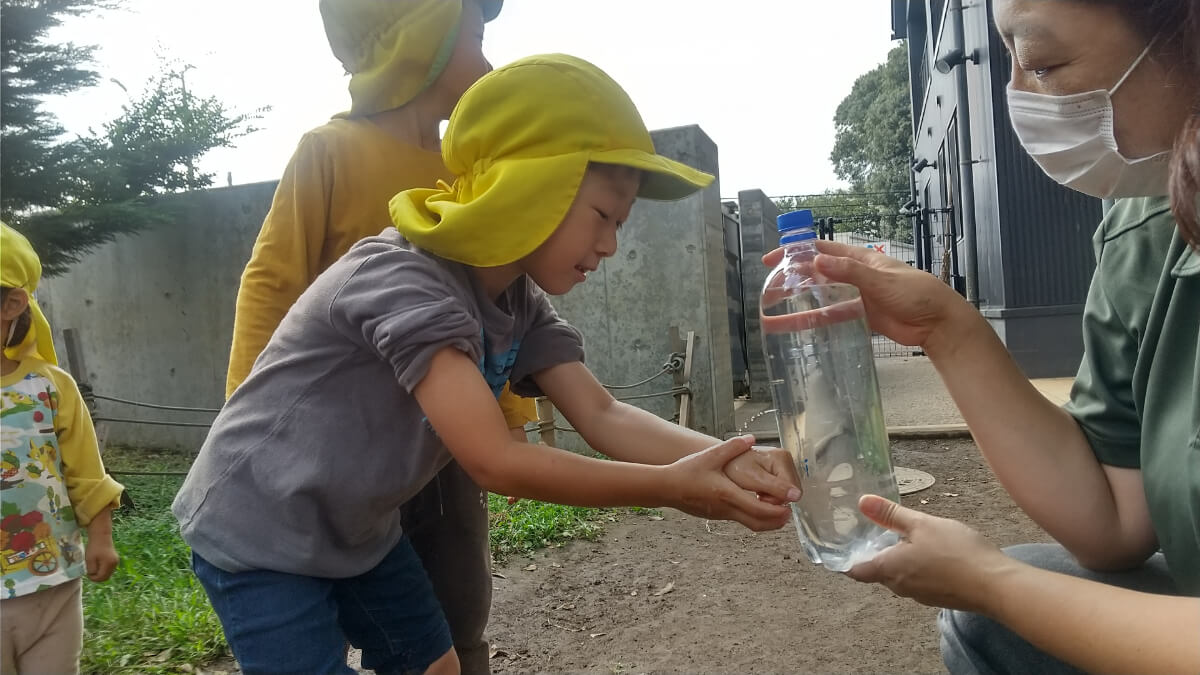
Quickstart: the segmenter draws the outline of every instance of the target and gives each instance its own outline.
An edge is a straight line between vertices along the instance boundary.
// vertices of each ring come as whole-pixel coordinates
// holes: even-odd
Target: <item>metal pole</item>
[[[973,172],[974,159],[971,138],[971,121],[968,82],[966,68],[967,60],[957,66],[958,102],[959,117],[957,131],[959,150],[961,206],[963,216],[964,244],[966,251],[966,299],[975,306],[979,306],[977,235]],[[970,53],[965,43],[965,36],[962,0],[953,0],[950,9],[955,44],[966,54]]]
[[[555,417],[553,404],[546,396],[536,399],[536,408],[538,420],[538,425],[537,430],[539,435],[539,439],[542,444],[553,447],[557,447],[556,442],[554,424]]]

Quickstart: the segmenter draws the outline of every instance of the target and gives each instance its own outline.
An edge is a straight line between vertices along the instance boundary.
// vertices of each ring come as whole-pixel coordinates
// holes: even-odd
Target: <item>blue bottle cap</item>
[[[781,233],[807,228],[811,229],[814,223],[812,211],[809,209],[803,209],[779,215],[777,219],[777,229]]]

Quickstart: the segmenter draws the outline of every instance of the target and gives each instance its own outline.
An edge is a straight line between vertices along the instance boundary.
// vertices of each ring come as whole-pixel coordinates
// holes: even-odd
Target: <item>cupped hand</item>
[[[759,531],[778,529],[788,522],[790,511],[788,507],[759,499],[754,491],[743,489],[726,475],[725,468],[733,460],[750,451],[753,444],[753,436],[739,436],[682,458],[663,468],[669,472],[672,491],[670,506],[699,517],[737,521],[752,530]],[[778,491],[778,482],[764,478],[763,483],[771,482],[771,489]],[[747,472],[757,474],[762,470],[747,468]]]
[[[736,457],[725,465],[724,472],[729,479],[743,489],[755,492],[760,500],[773,504],[782,505],[798,501],[801,495],[800,480],[791,455],[783,449],[771,447],[755,446],[750,450]]]
[[[878,524],[900,534],[901,541],[868,561],[857,565],[846,574],[859,582],[880,583],[898,595],[911,598],[925,605],[985,613],[989,594],[989,582],[1018,563],[1004,554],[975,530],[958,521],[932,516],[905,507],[878,496],[868,495],[861,498],[859,507],[863,514]]]

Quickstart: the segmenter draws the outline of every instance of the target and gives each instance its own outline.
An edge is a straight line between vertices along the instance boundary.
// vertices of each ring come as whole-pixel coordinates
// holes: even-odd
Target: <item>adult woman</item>
[[[981,316],[933,277],[861,250],[824,243],[817,267],[826,277],[859,285],[872,326],[900,342],[923,346],[954,396],[983,454],[1015,501],[1060,544],[1016,547],[1004,555],[962,524],[917,513],[877,498],[864,498],[863,511],[906,536],[903,543],[849,572],[857,580],[878,582],[919,601],[948,608],[941,617],[943,656],[951,672],[1200,671],[1200,598],[1200,575],[1200,223],[1197,218],[1200,166],[1200,12],[1197,0],[994,0],[994,20],[1013,61],[1008,105],[1022,145],[1053,179],[1086,193],[1119,199],[1096,234],[1097,267],[1084,316],[1085,353],[1070,403],[1062,410],[1047,402],[1025,379]]]

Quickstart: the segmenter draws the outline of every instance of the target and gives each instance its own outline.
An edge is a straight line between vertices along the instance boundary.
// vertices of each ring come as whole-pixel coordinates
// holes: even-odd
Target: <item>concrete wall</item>
[[[620,233],[618,250],[588,281],[553,302],[560,313],[584,334],[588,365],[605,384],[625,384],[639,381],[658,370],[671,352],[667,330],[673,325],[697,332],[692,385],[694,395],[692,428],[718,436],[733,428],[729,327],[725,282],[724,236],[718,182],[702,192],[677,202],[638,201]],[[717,171],[717,146],[696,126],[655,131],[652,138],[659,153],[716,175]],[[671,396],[636,401],[638,406],[668,418],[674,413],[675,401]],[[648,385],[625,393],[645,393],[671,389],[671,379],[665,376]],[[559,436],[573,442],[572,433]]]
[[[110,243],[84,259],[67,274],[47,281],[40,292],[65,361],[61,330],[71,328],[80,336],[90,383],[99,394],[156,403],[197,407],[221,406],[238,281],[274,192],[274,182],[205,191],[171,197],[186,215],[179,222]],[[554,304],[587,335],[588,363],[605,382],[621,384],[640,380],[660,367],[668,356],[668,327],[674,324],[698,334],[694,371],[695,427],[719,435],[732,428],[732,395],[729,335],[719,193],[715,184],[701,194],[676,203],[639,202],[621,236],[621,249],[589,282]],[[653,138],[663,153],[715,174],[716,146],[697,127],[657,131]],[[196,449],[203,440],[204,430],[111,423],[109,442]],[[212,416],[136,409],[100,401],[101,416],[207,422]],[[636,401],[640,406],[667,417],[674,412],[672,397]],[[631,393],[670,389],[669,376]]]
[[[66,359],[61,330],[71,328],[79,335],[90,382],[98,394],[162,404],[214,408],[222,405],[236,293],[241,273],[271,201],[275,183],[229,187],[170,197],[187,214],[182,220],[133,236],[125,236],[88,256],[65,275],[46,281],[39,292],[56,335],[60,357]],[[111,424],[111,442],[198,448],[205,430],[121,424]],[[108,416],[207,422],[213,415],[192,415],[137,409],[101,401],[100,414]]]
[[[771,396],[762,345],[759,298],[769,270],[759,262],[762,255],[776,247],[778,240],[776,221],[780,211],[762,190],[746,190],[738,193],[739,213],[741,223],[743,292],[746,330],[746,347],[749,365],[750,396],[753,401],[771,402]]]

